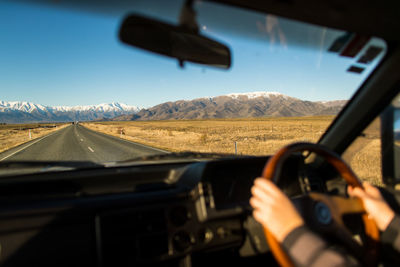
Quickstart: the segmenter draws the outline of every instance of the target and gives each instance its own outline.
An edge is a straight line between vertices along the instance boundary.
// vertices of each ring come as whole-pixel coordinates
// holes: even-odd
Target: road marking
[[[87,148],[92,152],[94,152],[94,150],[90,147]]]
[[[140,146],[151,150],[155,150],[164,153],[169,154],[172,152],[156,148],[142,144],[134,142],[129,140],[123,139],[117,137],[92,130],[83,126],[82,127],[89,131],[93,132],[93,133],[105,136],[119,141],[123,141],[128,143],[133,144],[137,146]]]
[[[1,159],[0,160],[1,161],[2,161],[12,156],[25,149],[42,140],[45,138],[50,136],[58,132],[59,131],[57,131],[53,133],[45,136],[27,145],[16,151]]]

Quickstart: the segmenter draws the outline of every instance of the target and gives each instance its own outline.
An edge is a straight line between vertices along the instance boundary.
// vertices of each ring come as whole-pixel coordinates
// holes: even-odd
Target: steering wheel
[[[311,192],[303,195],[294,203],[308,225],[312,224],[312,228],[318,232],[330,233],[337,237],[363,264],[370,265],[374,265],[377,263],[378,253],[379,231],[374,221],[366,213],[361,200],[357,198],[348,198],[337,196],[330,196],[326,194]],[[269,159],[263,171],[263,177],[277,184],[284,161],[293,153],[306,151],[313,152],[322,157],[333,166],[347,183],[349,185],[362,188],[362,184],[348,165],[335,153],[321,145],[309,143],[294,143],[281,149]],[[365,240],[362,245],[355,241],[350,231],[343,221],[343,215],[349,214],[361,214],[364,225],[364,232]],[[281,266],[294,266],[294,264],[273,235],[269,231],[267,227],[264,227],[264,234],[271,250],[276,259]]]

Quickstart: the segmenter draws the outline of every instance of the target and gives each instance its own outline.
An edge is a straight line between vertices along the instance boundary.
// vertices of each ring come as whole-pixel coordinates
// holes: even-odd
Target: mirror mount
[[[189,32],[194,32],[192,33],[198,34],[199,32],[199,27],[197,21],[197,16],[196,12],[193,7],[193,0],[186,0],[183,5],[180,12],[179,19],[179,23],[180,27],[181,27]],[[179,67],[183,69],[185,65],[184,64],[184,60],[178,59],[178,61]]]
[[[225,45],[219,42],[201,34],[196,19],[196,13],[192,7],[193,0],[189,0],[183,5],[179,20],[179,25],[173,25],[160,21],[142,16],[133,14],[126,17],[121,26],[119,33],[119,38],[123,43],[155,53],[177,59],[180,67],[184,67],[184,62],[191,62],[225,69],[229,69],[231,64],[231,53],[229,48]]]
[[[184,28],[197,34],[199,31],[199,27],[198,25],[196,16],[197,16],[196,12],[193,7],[193,0],[188,0],[186,1],[185,1],[181,9],[179,17],[179,25]]]

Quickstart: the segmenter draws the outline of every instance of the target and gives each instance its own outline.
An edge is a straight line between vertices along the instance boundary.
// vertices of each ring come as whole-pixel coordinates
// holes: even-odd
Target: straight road
[[[143,156],[159,154],[168,152],[117,138],[90,130],[78,124],[69,126],[46,136],[22,145],[7,151],[0,154],[0,161],[4,160],[17,161],[76,161],[109,162],[126,160]]]

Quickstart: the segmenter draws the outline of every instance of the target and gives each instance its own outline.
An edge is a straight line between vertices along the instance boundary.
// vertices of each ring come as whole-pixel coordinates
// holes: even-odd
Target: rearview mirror
[[[122,42],[132,46],[141,48],[162,55],[178,59],[181,65],[186,61],[211,66],[228,69],[231,63],[231,55],[228,47],[216,41],[201,35],[197,32],[181,26],[176,26],[155,20],[136,15],[129,15],[123,22],[120,29],[119,37]]]

